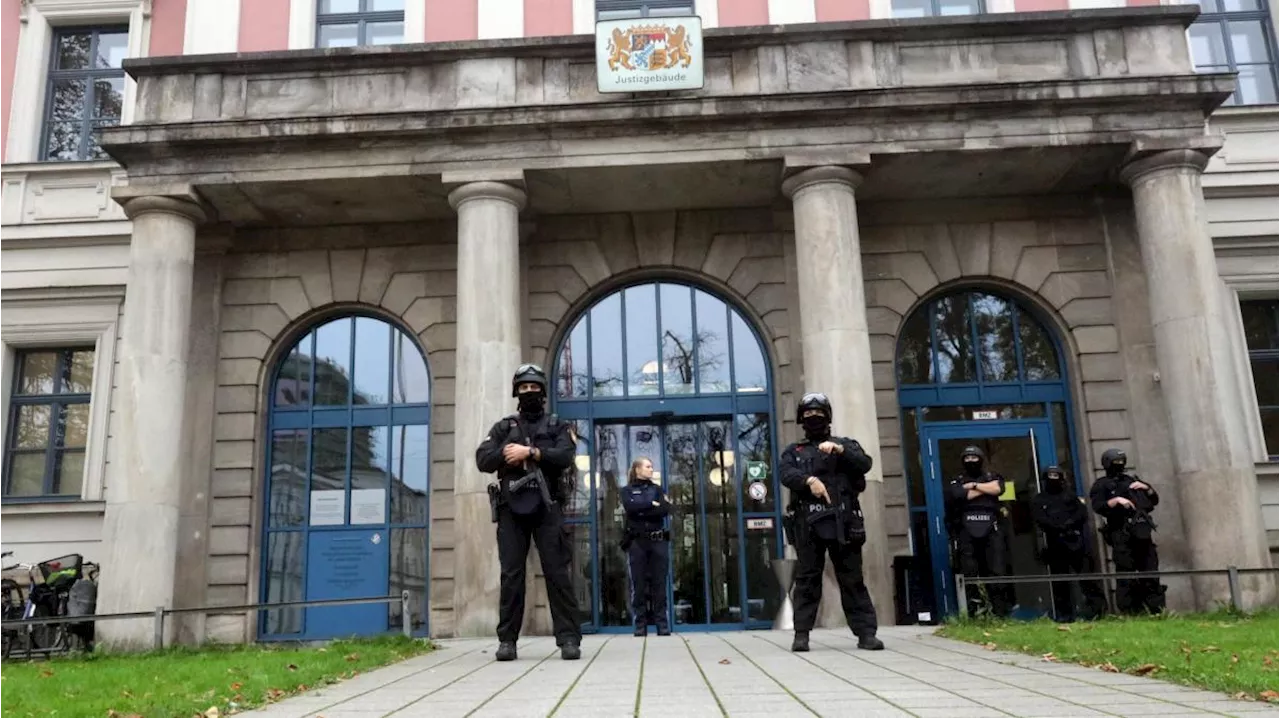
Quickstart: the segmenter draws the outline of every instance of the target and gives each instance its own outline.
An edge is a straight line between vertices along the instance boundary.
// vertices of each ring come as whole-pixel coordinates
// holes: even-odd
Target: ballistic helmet
[[[829,423],[832,418],[832,405],[826,394],[814,392],[805,394],[797,405],[796,422],[802,424],[805,412],[811,410],[816,409],[822,412]]]
[[[516,371],[512,380],[512,396],[517,397],[519,393],[518,389],[521,384],[528,383],[536,383],[541,387],[543,394],[547,394],[547,378],[543,369],[539,366],[535,364],[523,364]]]

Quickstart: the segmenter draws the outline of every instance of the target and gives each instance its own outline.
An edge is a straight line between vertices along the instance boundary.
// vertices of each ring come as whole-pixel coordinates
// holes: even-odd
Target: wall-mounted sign
[[[755,481],[748,485],[748,493],[751,499],[758,502],[764,501],[767,496],[767,485],[761,481]]]
[[[747,530],[768,530],[774,528],[774,523],[772,518],[753,518],[746,520],[746,526]]]
[[[747,477],[753,481],[762,481],[768,476],[768,464],[763,461],[749,461],[747,464]]]
[[[974,411],[972,414],[974,420],[993,420],[998,419],[999,416],[997,411]]]
[[[329,525],[341,525],[345,524],[346,494],[345,490],[319,490],[310,492],[310,525],[314,526]]]
[[[704,83],[704,58],[701,18],[693,17],[647,18],[597,22],[596,30],[597,85],[600,93],[625,93],[701,89]]]

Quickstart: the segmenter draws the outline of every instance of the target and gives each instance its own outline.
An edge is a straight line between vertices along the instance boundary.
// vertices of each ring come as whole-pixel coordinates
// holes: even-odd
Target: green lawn
[[[1275,609],[1248,615],[1221,613],[1133,618],[1109,618],[1092,623],[1056,624],[1046,619],[1033,622],[1001,621],[966,621],[949,624],[939,629],[939,635],[985,645],[992,648],[1046,656],[1050,660],[1073,662],[1109,671],[1147,675],[1168,681],[1231,694],[1236,697],[1275,700],[1278,689],[1278,613]]]
[[[180,648],[144,654],[110,654],[63,658],[45,662],[5,662],[2,671],[3,686],[0,710],[6,718],[33,716],[124,718],[136,716],[154,718],[228,715],[330,683],[431,650],[428,642],[397,637],[335,642],[323,647],[257,645]]]

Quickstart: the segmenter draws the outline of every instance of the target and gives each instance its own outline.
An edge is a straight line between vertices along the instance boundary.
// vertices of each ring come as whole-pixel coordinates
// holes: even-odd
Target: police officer
[[[666,581],[669,556],[668,545],[670,534],[664,528],[664,518],[670,514],[670,505],[662,488],[653,481],[654,469],[649,458],[639,458],[633,462],[628,472],[629,483],[622,493],[622,502],[626,517],[623,547],[628,554],[631,584],[631,601],[635,637],[647,636],[647,628],[650,623],[657,625],[658,636],[670,635],[667,607]]]
[[[489,486],[492,516],[497,525],[500,566],[500,612],[497,630],[500,645],[495,655],[498,661],[516,660],[516,645],[522,625],[525,603],[526,560],[531,540],[537,547],[545,579],[555,635],[563,660],[579,660],[581,637],[578,609],[569,573],[571,562],[570,546],[560,509],[564,488],[560,479],[577,454],[568,423],[546,413],[547,381],[544,371],[536,365],[526,364],[519,367],[513,378],[513,396],[518,399],[518,412],[495,423],[476,451],[476,462],[480,472],[497,474],[497,482]]]
[[[1082,499],[1069,488],[1065,472],[1059,466],[1049,466],[1041,474],[1042,492],[1036,495],[1032,504],[1032,517],[1045,536],[1045,561],[1052,574],[1091,573],[1094,567],[1090,541],[1087,510]],[[1071,582],[1054,582],[1052,588],[1056,619],[1062,622],[1073,622],[1076,616]],[[1083,618],[1088,621],[1104,613],[1107,604],[1100,582],[1088,580],[1080,582],[1085,605]]]
[[[999,527],[1000,503],[999,498],[1005,488],[1005,479],[1000,475],[985,468],[985,454],[978,446],[964,447],[962,454],[963,473],[952,480],[946,491],[946,498],[951,518],[951,527],[961,573],[967,577],[997,577],[1005,575],[1006,562],[1004,540]],[[998,584],[979,585],[967,592],[970,615],[975,615],[982,606],[982,594],[989,596],[992,614],[1005,617],[1009,611],[1006,587]]]
[[[831,557],[840,591],[841,604],[850,628],[858,638],[858,648],[881,651],[885,645],[876,637],[877,625],[874,607],[863,578],[861,550],[866,541],[866,532],[858,496],[866,487],[866,474],[872,467],[872,460],[855,440],[831,436],[832,407],[828,398],[820,393],[809,393],[802,398],[797,408],[797,422],[803,427],[805,438],[787,447],[780,458],[780,480],[791,491],[792,530],[799,563],[795,579],[793,652],[809,652],[809,634],[815,623],[822,592],[822,581],[826,554]]]
[[[1107,521],[1103,530],[1104,538],[1110,546],[1117,571],[1158,571],[1158,553],[1152,536],[1157,526],[1149,514],[1159,502],[1158,494],[1150,484],[1126,472],[1127,455],[1119,449],[1108,449],[1103,454],[1101,462],[1105,475],[1096,480],[1090,491],[1092,508]],[[1165,587],[1155,578],[1117,581],[1116,600],[1118,611],[1129,614],[1159,613],[1165,609]]]

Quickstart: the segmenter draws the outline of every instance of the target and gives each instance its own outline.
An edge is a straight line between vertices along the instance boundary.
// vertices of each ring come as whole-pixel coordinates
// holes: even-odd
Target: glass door
[[[965,446],[976,445],[987,454],[986,469],[1004,476],[1006,491],[1001,497],[1000,527],[1006,546],[1005,575],[1047,574],[1049,569],[1040,562],[1042,540],[1032,518],[1031,501],[1040,491],[1040,468],[1057,462],[1049,421],[1023,421],[1013,422],[968,422],[963,425],[929,425],[924,431],[927,471],[926,499],[929,518],[929,539],[937,604],[945,615],[957,613],[952,544],[945,516],[944,491],[951,479],[962,474],[961,457]],[[1015,584],[1012,590],[1013,617],[1030,618],[1051,614],[1052,598],[1049,584]]]

